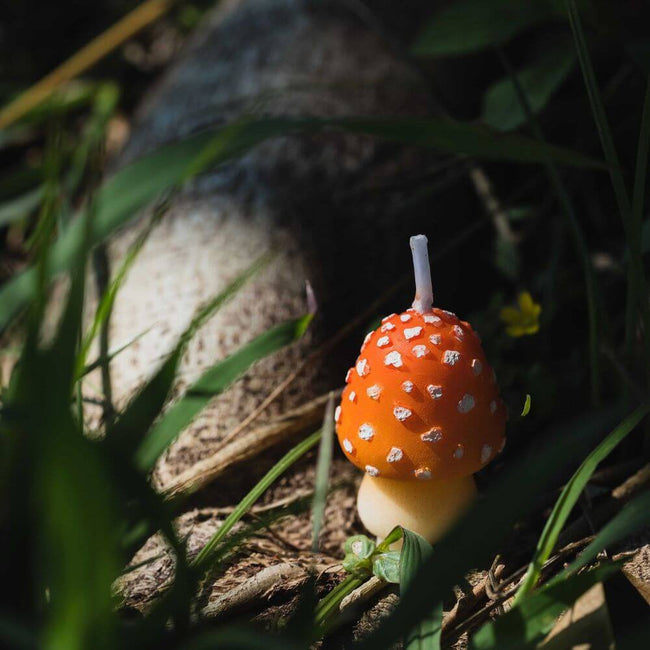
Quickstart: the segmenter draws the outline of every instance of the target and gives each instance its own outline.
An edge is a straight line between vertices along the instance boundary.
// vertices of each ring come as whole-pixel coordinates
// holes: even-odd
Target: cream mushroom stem
[[[365,474],[358,492],[357,502],[358,514],[365,528],[380,540],[384,539],[395,526],[400,525],[419,534],[432,543],[440,539],[473,502],[477,493],[473,475],[441,480],[401,480],[376,477]]]
[[[428,241],[426,235],[417,235],[410,238],[410,246],[412,251],[414,270],[416,293],[412,306],[417,312],[422,313],[430,311],[433,305],[433,296],[431,276],[427,245]]]

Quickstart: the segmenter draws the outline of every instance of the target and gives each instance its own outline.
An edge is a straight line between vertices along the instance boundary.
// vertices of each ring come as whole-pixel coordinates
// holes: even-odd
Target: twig
[[[200,489],[218,477],[226,470],[236,464],[254,457],[262,451],[284,441],[311,426],[319,424],[322,419],[325,406],[329,397],[327,393],[287,413],[270,423],[243,435],[174,478],[163,488],[166,498],[170,499],[181,494],[190,494]]]
[[[288,583],[303,582],[307,577],[307,571],[299,566],[287,563],[283,563],[263,569],[244,582],[207,604],[201,611],[202,616],[212,618],[218,617],[234,611],[249,607],[257,601],[268,597],[274,588],[289,589],[295,586]]]
[[[344,598],[343,599],[339,606],[340,613],[360,603],[363,603],[367,601],[386,587],[389,583],[376,576],[372,576],[372,577]]]

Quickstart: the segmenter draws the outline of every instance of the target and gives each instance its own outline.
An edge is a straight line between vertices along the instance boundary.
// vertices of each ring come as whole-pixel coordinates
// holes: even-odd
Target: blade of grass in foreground
[[[576,459],[582,458],[610,425],[617,411],[595,411],[587,414],[558,428],[553,434],[540,437],[545,441],[542,447],[537,446],[524,456],[519,458],[487,494],[485,499],[471,507],[467,514],[436,544],[434,555],[426,561],[406,592],[402,596],[394,612],[359,644],[359,650],[374,650],[378,647],[387,647],[401,638],[405,630],[410,629],[420,620],[431,613],[431,608],[449,595],[454,584],[458,583],[469,570],[489,565],[503,540],[510,534],[517,520],[535,506],[540,497]]]
[[[432,555],[433,549],[429,543],[419,535],[403,528],[403,544],[400,559],[400,587],[404,592],[421,569],[425,560]],[[442,600],[432,607],[432,613],[417,624],[407,635],[405,641],[405,650],[440,650],[443,610]]]
[[[330,468],[333,452],[334,428],[334,394],[330,393],[324,416],[316,472],[315,486],[312,507],[312,550],[318,553],[319,539],[327,498]]]
[[[615,145],[600,93],[575,0],[566,0],[570,24],[592,111],[609,171],[611,181],[630,252],[628,267],[628,274],[626,316],[626,342],[628,354],[630,354],[640,306],[646,333],[650,331],[650,311],[647,307],[648,297],[647,284],[639,240],[640,232],[635,227],[630,201]],[[645,362],[650,363],[650,357]],[[650,346],[646,349],[650,352]]]
[[[218,546],[221,541],[241,518],[264,493],[284,472],[315,446],[319,442],[321,435],[321,430],[315,432],[298,444],[273,466],[267,473],[249,492],[240,502],[230,515],[226,518],[217,531],[206,544],[193,561],[192,565],[202,572],[209,570],[213,552]]]
[[[629,503],[609,522],[605,525],[595,538],[584,550],[574,562],[551,580],[547,585],[554,584],[563,580],[569,575],[575,573],[581,568],[585,566],[607,547],[637,532],[650,524],[650,492],[646,492]]]
[[[518,604],[535,587],[541,572],[541,568],[550,556],[557,542],[558,537],[579,497],[596,468],[631,431],[640,423],[650,410],[650,404],[646,403],[638,408],[631,414],[604,439],[587,457],[576,471],[562,491],[547,521],[536,547],[535,553],[524,579],[516,594],[514,605]]]
[[[204,132],[177,143],[167,145],[121,169],[101,187],[96,196],[97,211],[93,220],[90,241],[91,246],[102,241],[163,192],[177,186],[207,168],[222,163],[242,154],[269,138],[292,133],[310,133],[333,129],[383,138],[390,141],[436,149],[442,152],[527,163],[539,163],[550,159],[560,164],[599,169],[604,168],[603,163],[580,153],[521,136],[497,134],[479,126],[442,119],[386,118],[297,119],[283,118],[254,119],[246,117],[222,127]],[[33,296],[35,270],[31,268],[6,283],[0,290],[0,331],[5,329],[13,317]],[[47,270],[48,278],[69,269],[71,251],[79,235],[79,220],[74,220],[53,246]]]
[[[445,7],[430,19],[418,38],[413,49],[415,54],[421,56],[440,56],[461,55],[494,45],[506,42],[520,32],[536,23],[553,17],[555,13],[553,3],[546,0],[530,0],[520,3],[509,0],[460,0]]]
[[[557,197],[558,202],[569,223],[577,253],[581,263],[585,286],[587,305],[589,332],[589,359],[592,402],[596,407],[599,403],[600,397],[600,356],[599,341],[600,337],[599,326],[599,294],[590,254],[583,231],[574,209],[568,192],[553,161],[549,157],[545,162],[545,167],[552,187]],[[503,51],[499,50],[501,60],[508,73],[520,103],[535,136],[540,141],[544,140],[543,132],[530,104],[528,96],[518,76]]]
[[[569,607],[583,594],[594,585],[607,579],[621,568],[618,563],[608,563],[586,572],[575,575],[527,597],[518,605],[502,616],[482,627],[473,637],[470,643],[471,650],[522,650],[535,647],[542,637],[550,631],[558,616]]]
[[[108,428],[106,435],[106,443],[118,446],[128,455],[134,452],[162,410],[176,376],[177,368],[187,343],[202,324],[238,292],[268,261],[268,255],[258,260],[236,278],[222,291],[198,311],[190,324],[180,337],[179,342],[152,378],[143,386],[123,412],[115,424]]]
[[[266,331],[206,371],[169,410],[165,412],[144,439],[136,453],[136,463],[142,470],[150,470],[160,456],[190,422],[213,398],[221,393],[254,363],[295,341],[303,335],[312,317],[308,315],[281,324]]]

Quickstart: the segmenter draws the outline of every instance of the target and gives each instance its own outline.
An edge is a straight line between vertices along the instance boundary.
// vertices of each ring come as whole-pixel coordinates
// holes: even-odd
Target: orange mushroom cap
[[[447,479],[475,473],[501,451],[505,443],[506,408],[500,398],[495,376],[486,359],[478,336],[469,324],[450,312],[434,308],[421,313],[414,309],[384,318],[379,328],[367,335],[354,368],[348,372],[341,402],[335,413],[337,435],[341,446],[348,459],[371,476],[396,479]]]

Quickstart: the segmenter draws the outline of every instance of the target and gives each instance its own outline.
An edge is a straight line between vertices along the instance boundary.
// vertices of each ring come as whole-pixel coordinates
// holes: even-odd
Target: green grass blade
[[[530,450],[524,458],[519,458],[492,488],[481,503],[473,505],[465,516],[441,539],[437,542],[434,555],[426,561],[391,616],[359,644],[359,650],[372,650],[380,646],[387,647],[401,638],[405,630],[411,629],[417,622],[431,613],[431,605],[445,599],[469,570],[490,564],[503,541],[510,533],[517,520],[530,511],[531,503],[554,483],[561,472],[586,453],[602,435],[604,427],[609,426],[613,418],[613,412],[591,412],[572,422],[568,422],[552,434],[541,436],[545,446]],[[477,543],[477,534],[481,543]]]
[[[558,537],[579,497],[596,468],[614,449],[643,419],[650,410],[650,404],[644,404],[638,408],[619,425],[588,455],[563,489],[546,523],[536,547],[535,553],[522,583],[517,592],[515,599],[515,604],[519,603],[529,592],[533,590],[540,576],[541,568],[550,556],[557,542]]]
[[[524,3],[514,2],[510,0],[459,0],[445,7],[429,20],[417,39],[413,48],[414,55],[430,57],[460,55],[472,52],[494,45],[506,42],[518,33],[535,24],[554,17],[555,13],[552,3],[545,0],[530,0]]]
[[[180,337],[177,345],[153,376],[140,390],[122,413],[116,423],[109,427],[106,434],[107,442],[120,448],[128,455],[136,450],[162,410],[176,376],[177,368],[187,343],[202,324],[238,292],[252,276],[258,272],[267,263],[268,257],[264,257],[255,262],[235,279],[221,292],[199,310],[186,330]]]
[[[88,353],[93,342],[102,325],[108,321],[111,312],[118,292],[132,266],[147,240],[157,220],[153,218],[145,229],[137,238],[134,243],[130,246],[115,275],[97,306],[91,327],[83,339],[77,364],[78,374],[81,374],[86,363]]]
[[[122,345],[112,350],[106,355],[98,358],[86,365],[79,374],[78,379],[92,372],[100,366],[108,364],[122,352],[126,350],[149,332],[152,328],[147,328],[146,330],[140,333]]]
[[[630,247],[630,258],[628,266],[627,304],[626,309],[626,341],[629,354],[630,353],[640,305],[647,305],[647,283],[640,248],[639,237],[640,233],[634,227],[634,221],[629,197],[612,134],[607,118],[589,53],[579,13],[574,0],[567,0],[568,15],[574,37],[577,52],[589,99],[602,147],[608,166],[611,180],[626,239]],[[641,310],[646,332],[650,332],[650,310],[646,307]],[[650,364],[650,357],[646,360]]]
[[[637,260],[636,264],[643,264],[643,215],[646,185],[648,181],[647,173],[648,165],[648,156],[650,145],[650,76],[646,83],[646,89],[638,143],[632,204],[632,227],[635,234],[629,243],[631,257]],[[647,291],[642,277],[640,293],[641,312],[645,328],[645,334],[644,338],[646,367],[646,384],[650,391],[650,306]]]
[[[217,129],[193,136],[180,142],[164,146],[125,167],[104,183],[95,197],[96,209],[90,234],[90,245],[97,245],[162,193],[173,188],[203,170],[204,166],[215,165],[243,152],[267,138],[282,133],[288,124],[262,121],[241,120]],[[0,290],[0,332],[5,328],[19,309],[25,305],[33,294],[35,270],[29,269],[7,283]],[[48,268],[49,278],[70,268],[71,254],[79,237],[80,226],[78,218],[65,230],[52,248]]]
[[[216,532],[197,555],[192,565],[202,572],[209,570],[212,560],[213,553],[219,544],[241,518],[275,481],[290,467],[301,458],[319,442],[321,435],[320,430],[310,435],[294,447],[277,462],[240,502],[233,511],[224,521]]]
[[[420,571],[424,563],[433,553],[433,549],[429,543],[419,535],[403,528],[403,544],[400,559],[400,587],[402,591],[408,590],[409,586]],[[437,604],[432,606],[432,613],[423,619],[407,634],[404,644],[405,650],[440,650],[443,611],[442,600]]]
[[[144,439],[136,453],[136,463],[143,470],[151,469],[159,457],[191,421],[213,398],[221,393],[254,363],[298,339],[305,332],[305,323],[311,320],[311,315],[288,321],[266,331],[238,350],[206,371],[194,384],[190,386],[180,400],[164,413]]]
[[[548,584],[562,581],[569,575],[575,573],[594,559],[601,551],[625,538],[650,525],[650,492],[646,492],[629,503],[609,522],[605,525],[595,538],[572,564],[555,577]]]
[[[39,187],[29,191],[0,205],[0,227],[4,227],[25,217],[39,206],[43,195],[43,187]]]
[[[553,95],[566,79],[576,63],[575,50],[569,42],[562,42],[544,52],[540,58],[518,72],[517,77],[526,96],[533,114],[541,112]],[[493,128],[502,131],[509,131],[517,128],[527,121],[527,112],[522,106],[511,76],[507,76],[490,86],[483,97],[482,121]]]
[[[442,118],[360,118],[325,119],[321,124],[354,133],[371,135],[395,142],[434,149],[440,152],[467,155],[482,158],[522,163],[543,163],[549,159],[559,164],[594,169],[605,169],[604,163],[577,152],[516,134],[504,134],[492,131],[484,126],[454,121]]]
[[[316,470],[315,485],[312,506],[312,550],[318,553],[319,545],[319,537],[322,525],[328,492],[329,476],[333,452],[334,436],[334,393],[329,396],[324,416]]]
[[[577,253],[581,263],[585,286],[585,292],[587,303],[589,338],[588,344],[592,403],[597,407],[600,399],[600,358],[599,341],[600,337],[599,328],[599,294],[590,254],[583,231],[566,188],[554,163],[551,159],[547,157],[545,164],[550,183],[557,197],[558,202],[569,223]],[[540,141],[544,140],[542,130],[530,104],[525,90],[505,54],[500,52],[501,60],[510,77],[521,106],[536,137]]]
[[[470,644],[471,650],[522,650],[535,647],[542,637],[549,632],[560,614],[568,608],[583,594],[594,585],[607,579],[619,570],[620,564],[613,563],[603,565],[590,571],[575,575],[529,596],[504,615],[485,625],[472,637]]]

